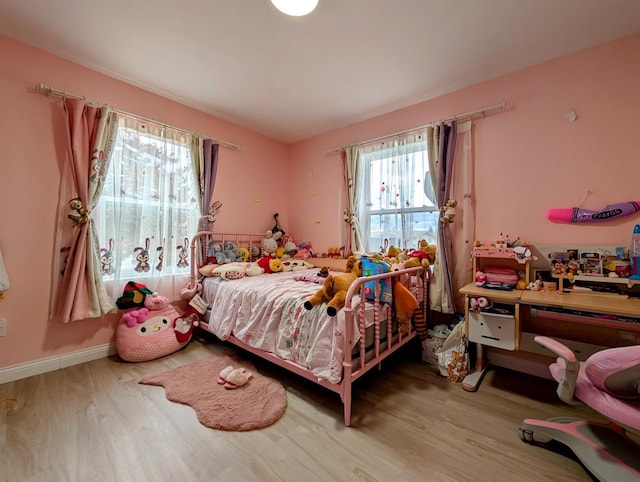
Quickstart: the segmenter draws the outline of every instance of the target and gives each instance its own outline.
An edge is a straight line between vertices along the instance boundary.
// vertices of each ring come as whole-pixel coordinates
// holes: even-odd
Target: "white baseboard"
[[[36,375],[60,369],[111,356],[117,353],[115,343],[109,343],[64,354],[27,362],[2,368],[0,368],[0,384],[6,383]]]

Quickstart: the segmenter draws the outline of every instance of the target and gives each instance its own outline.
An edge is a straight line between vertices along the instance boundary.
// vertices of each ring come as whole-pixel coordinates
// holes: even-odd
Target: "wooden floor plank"
[[[561,415],[602,419],[585,406],[568,407],[556,398],[554,383],[503,369],[490,370],[478,391],[471,393],[439,376],[435,368],[420,362],[418,343],[384,363],[383,369],[364,376],[354,387],[352,428],[343,427],[341,402],[336,394],[243,352],[240,356],[253,362],[261,374],[280,380],[286,388],[288,407],[281,420],[264,430],[239,433],[216,431],[200,425],[192,408],[167,401],[163,387],[137,384],[139,379],[231,349],[225,344],[202,338],[176,354],[146,363],[127,363],[112,357],[0,385],[0,450],[0,477],[7,481],[158,481],[211,480],[226,481],[396,481],[476,481],[480,480],[591,481],[578,462],[554,451],[520,442],[517,429],[523,418],[547,418]]]

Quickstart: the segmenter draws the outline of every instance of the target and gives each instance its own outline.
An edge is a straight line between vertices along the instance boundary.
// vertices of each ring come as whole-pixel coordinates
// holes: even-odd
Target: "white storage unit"
[[[518,345],[517,341],[518,335],[516,328],[516,314],[504,314],[476,311],[469,311],[468,327],[469,333],[469,340],[484,345],[514,351]]]

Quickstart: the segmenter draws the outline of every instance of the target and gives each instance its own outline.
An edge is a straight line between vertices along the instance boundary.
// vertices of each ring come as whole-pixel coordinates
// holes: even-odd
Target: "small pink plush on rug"
[[[214,355],[202,360],[140,380],[140,384],[163,386],[168,400],[191,406],[195,411],[200,422],[209,428],[231,431],[247,431],[267,427],[279,420],[287,406],[286,392],[281,383],[256,373],[254,366],[247,362],[220,355]],[[251,381],[240,389],[230,390],[218,383],[219,374],[228,366],[240,368],[252,373]]]

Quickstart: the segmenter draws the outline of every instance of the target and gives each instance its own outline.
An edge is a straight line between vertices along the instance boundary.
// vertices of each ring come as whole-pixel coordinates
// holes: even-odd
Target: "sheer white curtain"
[[[100,243],[101,270],[110,295],[114,300],[122,295],[123,286],[130,280],[145,284],[151,289],[174,300],[179,298],[179,291],[188,282],[190,270],[190,238],[198,229],[200,213],[197,188],[193,168],[193,161],[200,145],[187,133],[129,117],[120,117],[115,146],[111,157],[110,170],[106,178],[96,217]]]
[[[438,214],[430,172],[429,158],[424,129],[386,141],[374,143],[360,147],[360,156],[363,167],[360,179],[361,185],[361,192],[359,208],[360,229],[363,237],[363,247],[365,251],[378,251],[387,244],[400,248],[417,249],[419,240],[425,239],[431,244],[436,244]]]

